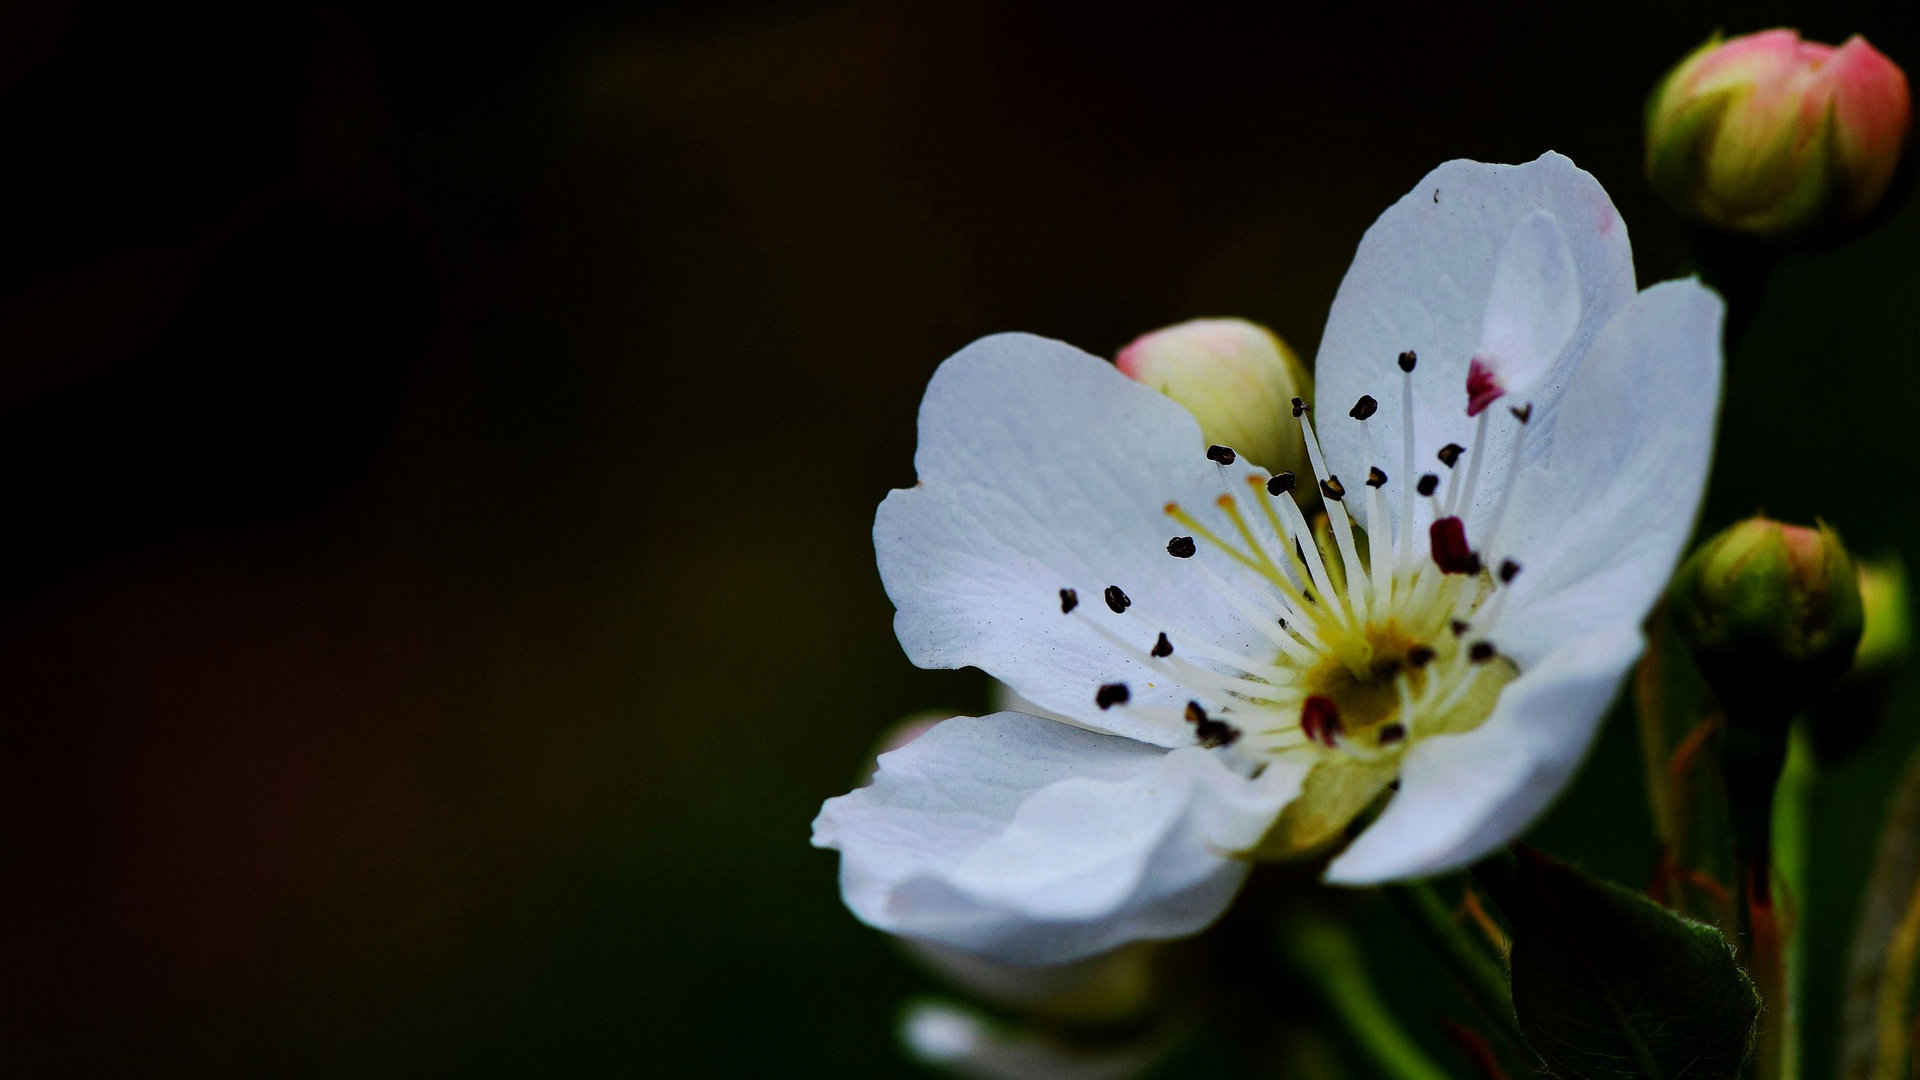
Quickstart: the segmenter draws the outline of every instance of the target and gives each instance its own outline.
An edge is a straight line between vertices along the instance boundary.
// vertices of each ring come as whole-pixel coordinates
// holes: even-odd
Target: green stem
[[[1776,895],[1783,903],[1776,904],[1776,910],[1784,911],[1781,928],[1785,943],[1783,982],[1778,1022],[1780,1031],[1778,1080],[1798,1080],[1801,1071],[1800,1050],[1801,997],[1806,963],[1805,934],[1799,925],[1808,894],[1809,850],[1812,792],[1816,768],[1810,736],[1804,724],[1795,726],[1790,738],[1787,760],[1775,795],[1772,824]]]
[[[1377,1075],[1394,1080],[1450,1080],[1449,1074],[1434,1063],[1403,1029],[1374,989],[1359,951],[1345,930],[1325,922],[1293,927],[1285,942],[1292,959],[1320,989],[1326,1002],[1377,1068]]]
[[[1499,1035],[1515,1047],[1525,1047],[1516,1019],[1509,982],[1505,970],[1452,914],[1430,884],[1423,882],[1386,887],[1383,891],[1466,988],[1474,1002]]]

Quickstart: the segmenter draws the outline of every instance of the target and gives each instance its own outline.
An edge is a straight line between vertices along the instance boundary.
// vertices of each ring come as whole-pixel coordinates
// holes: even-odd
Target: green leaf
[[[1525,850],[1511,863],[1486,864],[1477,872],[1507,916],[1512,927],[1511,979],[1517,1017],[1523,1034],[1552,1075],[1567,1078],[1645,1077],[1660,1080],[1711,1080],[1736,1077],[1748,1055],[1761,1005],[1754,987],[1718,930],[1675,914],[1639,894],[1588,875],[1541,854]]]

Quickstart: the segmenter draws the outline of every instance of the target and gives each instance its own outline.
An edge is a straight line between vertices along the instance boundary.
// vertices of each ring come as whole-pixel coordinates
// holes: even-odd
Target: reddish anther
[[[1307,698],[1303,704],[1301,714],[1301,729],[1310,741],[1318,742],[1330,748],[1334,746],[1342,727],[1338,706],[1333,700],[1324,696],[1316,695]]]
[[[1469,417],[1477,416],[1482,410],[1505,394],[1506,390],[1490,367],[1479,357],[1473,357],[1470,364],[1466,385],[1468,400],[1466,411]]]
[[[1480,558],[1469,548],[1462,520],[1457,516],[1448,516],[1434,520],[1429,529],[1431,553],[1434,563],[1445,573],[1475,574],[1481,569]]]

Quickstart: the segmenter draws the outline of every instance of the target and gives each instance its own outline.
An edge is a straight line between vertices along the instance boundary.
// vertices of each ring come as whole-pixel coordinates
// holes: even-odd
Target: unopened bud
[[[1829,690],[1849,668],[1861,635],[1863,616],[1857,573],[1836,532],[1823,524],[1811,529],[1757,517],[1736,524],[1706,542],[1681,566],[1668,590],[1675,629],[1687,643],[1733,724],[1783,725],[1796,712]]]
[[[1894,175],[1909,124],[1910,94],[1903,71],[1857,34],[1838,47],[1801,40],[1794,30],[1777,29],[1721,41],[1717,36],[1683,60],[1655,90],[1647,110],[1646,170],[1650,181],[1678,209],[1716,227],[1768,238],[1802,231],[1824,224],[1857,221],[1875,209]]]
[[[1291,419],[1290,402],[1295,397],[1311,398],[1311,378],[1294,352],[1268,329],[1243,319],[1197,319],[1150,332],[1120,350],[1114,362],[1124,374],[1163,393],[1187,408],[1196,417],[1207,441],[1231,448],[1265,469],[1311,475],[1298,423]]]

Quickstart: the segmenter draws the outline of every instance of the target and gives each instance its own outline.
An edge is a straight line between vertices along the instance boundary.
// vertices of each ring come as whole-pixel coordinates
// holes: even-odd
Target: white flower
[[[873,784],[824,804],[813,842],[842,851],[842,894],[859,918],[891,932],[1020,963],[1059,963],[1128,941],[1197,932],[1229,903],[1253,859],[1336,850],[1326,878],[1357,885],[1454,870],[1513,839],[1568,780],[1642,641],[1638,626],[1674,566],[1704,486],[1719,395],[1721,302],[1691,279],[1636,291],[1625,227],[1601,186],[1565,158],[1551,154],[1519,167],[1453,161],[1435,170],[1369,229],[1335,299],[1317,362],[1320,410],[1300,413],[1317,477],[1269,476],[1202,437],[1182,408],[1071,346],[1021,334],[983,338],[935,372],[921,407],[916,487],[888,495],[874,523],[878,562],[904,650],[921,667],[981,667],[1060,720],[1009,712],[949,720],[882,760]],[[1288,489],[1319,483],[1329,518],[1316,534]]]

